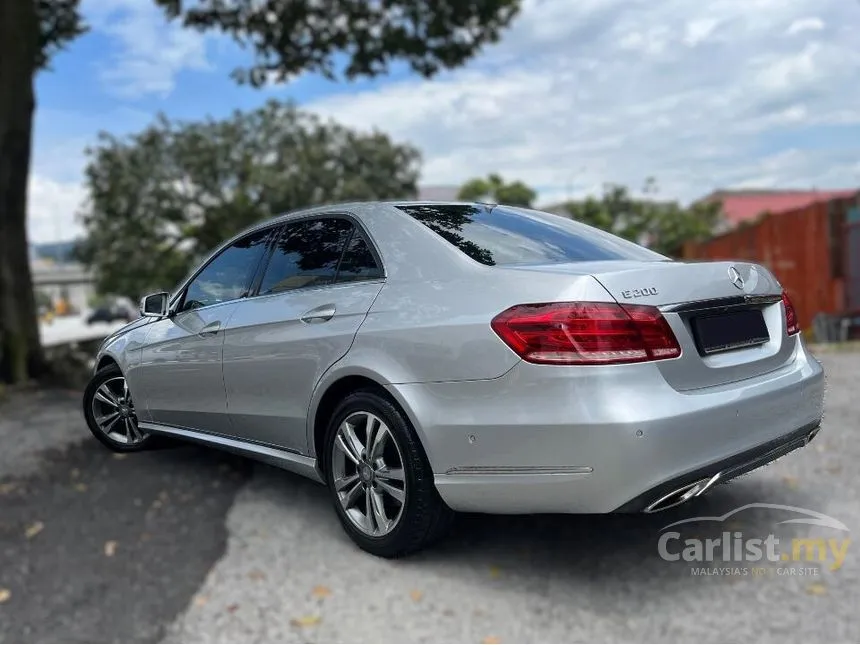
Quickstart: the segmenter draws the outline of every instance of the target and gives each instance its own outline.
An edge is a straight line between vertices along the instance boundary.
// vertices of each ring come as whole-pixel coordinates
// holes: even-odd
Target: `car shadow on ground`
[[[625,588],[649,594],[656,578],[680,583],[663,587],[665,592],[687,593],[695,578],[692,569],[749,567],[757,564],[732,557],[724,561],[718,550],[714,560],[686,561],[680,557],[673,561],[665,560],[657,546],[664,531],[677,531],[681,536],[667,547],[671,555],[681,555],[687,538],[710,539],[722,537],[726,531],[749,538],[765,538],[773,532],[778,513],[754,508],[742,511],[723,521],[696,521],[665,529],[669,525],[682,520],[707,516],[718,517],[746,506],[763,502],[808,508],[815,508],[800,490],[788,491],[777,483],[752,474],[718,487],[705,497],[660,513],[644,514],[497,516],[472,514],[458,516],[448,538],[429,550],[416,556],[416,564],[443,564],[451,576],[464,566],[475,566],[476,561],[493,569],[497,568],[513,578],[550,579],[576,586],[593,581],[623,580]],[[613,598],[618,592],[613,585],[588,585],[591,592]],[[715,584],[732,584],[738,575],[749,576],[749,572],[714,576]]]
[[[787,488],[778,478],[762,476],[769,467],[718,486],[706,496],[684,505],[655,514],[561,515],[529,515],[511,516],[458,513],[448,535],[438,543],[421,552],[397,561],[397,565],[422,570],[444,571],[445,576],[471,576],[475,568],[505,573],[505,577],[539,579],[553,577],[569,578],[571,582],[624,577],[628,586],[648,588],[655,577],[690,581],[692,567],[725,567],[750,566],[749,562],[716,559],[710,562],[668,561],[659,555],[658,542],[663,528],[674,522],[699,516],[719,516],[748,505],[762,502],[813,509],[817,506],[802,490]],[[319,539],[341,544],[349,541],[334,518],[328,493],[323,486],[267,466],[257,466],[255,475],[273,506],[285,508],[298,496],[311,506],[308,520],[318,524]],[[774,531],[775,522],[786,518],[777,511],[750,507],[721,522],[693,522],[672,529],[680,532],[682,538],[718,538],[726,531],[741,531],[746,538],[765,538]],[[722,575],[718,580],[729,585],[732,581],[732,575]],[[680,553],[684,545],[675,541],[673,551]]]

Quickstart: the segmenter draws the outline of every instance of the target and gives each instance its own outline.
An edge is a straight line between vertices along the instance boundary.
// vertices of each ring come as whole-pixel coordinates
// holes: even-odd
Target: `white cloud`
[[[175,23],[168,23],[162,10],[149,0],[84,0],[84,10],[94,29],[108,36],[118,49],[116,53],[97,64],[100,76],[108,93],[124,98],[135,98],[147,95],[167,96],[173,90],[177,74],[184,70],[206,70],[210,68],[206,54],[206,36]]]
[[[691,47],[695,46],[707,40],[717,27],[720,22],[713,18],[704,18],[690,21],[685,25],[685,34],[683,39],[684,43]]]
[[[29,187],[28,236],[31,243],[71,240],[81,234],[81,228],[73,216],[85,198],[85,190],[79,182],[65,181],[58,181],[40,174],[34,174],[30,176]]]
[[[36,243],[70,240],[80,235],[82,230],[75,216],[86,196],[83,180],[85,161],[84,149],[89,141],[81,137],[71,137],[66,140],[42,144],[38,139],[33,151],[33,160],[28,186],[28,239]]]
[[[823,20],[817,17],[806,17],[795,20],[791,23],[786,31],[786,35],[794,35],[809,31],[820,31],[825,28],[825,24]]]
[[[432,81],[408,80],[357,94],[340,94],[309,103],[306,107],[358,128],[374,126],[423,150],[425,184],[450,184],[494,170],[544,188],[542,202],[569,193],[582,193],[611,180],[638,187],[649,174],[656,177],[663,194],[689,200],[716,187],[759,179],[772,186],[857,185],[851,152],[860,149],[860,90],[856,83],[860,68],[853,25],[860,16],[860,6],[838,0],[716,0],[706,3],[672,0],[656,3],[637,0],[530,0],[510,33],[473,65]],[[853,128],[853,138],[836,148],[807,151],[793,141],[809,129],[828,124]]]
[[[825,74],[824,68],[827,64],[840,56],[840,52],[832,48],[826,49],[818,43],[810,42],[798,53],[782,55],[778,57],[759,58],[761,65],[756,76],[757,83],[765,90],[782,91],[787,90],[793,93],[796,88],[813,83],[817,79]]]

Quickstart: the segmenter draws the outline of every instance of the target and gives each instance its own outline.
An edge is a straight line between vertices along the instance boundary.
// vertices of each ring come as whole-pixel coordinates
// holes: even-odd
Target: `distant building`
[[[418,195],[418,200],[423,201],[457,201],[460,188],[459,186],[443,185],[419,186]]]
[[[734,228],[744,222],[753,221],[763,213],[778,213],[801,208],[814,203],[828,201],[832,199],[850,197],[858,193],[859,188],[853,189],[829,190],[774,190],[762,189],[717,190],[698,200],[698,204],[702,202],[722,201],[723,220],[717,232],[723,232]]]
[[[92,273],[80,264],[68,263],[59,264],[39,258],[32,260],[31,269],[34,288],[37,294],[42,294],[50,299],[53,306],[63,299],[74,311],[83,312],[89,308],[89,304],[95,293],[95,282]]]

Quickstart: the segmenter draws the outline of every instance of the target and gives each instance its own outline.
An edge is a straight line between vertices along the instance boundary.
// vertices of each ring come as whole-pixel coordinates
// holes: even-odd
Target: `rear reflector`
[[[787,335],[793,335],[800,332],[796,311],[790,299],[785,291],[782,292],[782,301],[784,306]]]
[[[501,312],[491,322],[492,329],[511,349],[528,362],[544,364],[584,365],[632,363],[680,357],[681,349],[673,332],[658,309],[650,306],[591,302],[562,302],[518,305]]]

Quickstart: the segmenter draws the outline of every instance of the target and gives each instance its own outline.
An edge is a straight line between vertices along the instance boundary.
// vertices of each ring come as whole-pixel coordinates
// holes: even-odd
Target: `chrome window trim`
[[[322,285],[308,286],[274,293],[260,294],[240,298],[216,303],[181,312],[172,312],[173,316],[208,310],[221,306],[233,303],[239,303],[266,298],[272,298],[280,296],[285,296],[294,293],[316,290],[321,290],[336,287],[346,287],[354,285],[361,285],[387,282],[385,278],[376,278],[372,279],[344,282]],[[153,320],[164,320],[164,318],[158,319],[153,318]]]
[[[374,278],[374,279],[317,285],[306,286],[272,293],[258,294],[240,299],[243,302],[268,298],[282,297],[290,294],[318,290],[324,290],[337,287],[346,287],[359,284],[361,285],[386,282],[384,278]]]

